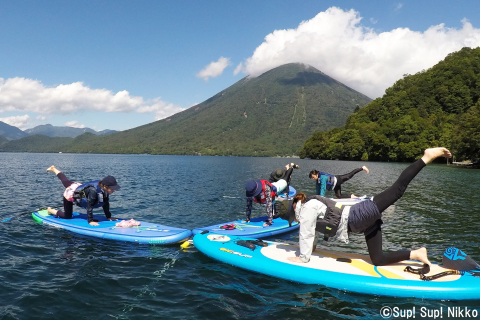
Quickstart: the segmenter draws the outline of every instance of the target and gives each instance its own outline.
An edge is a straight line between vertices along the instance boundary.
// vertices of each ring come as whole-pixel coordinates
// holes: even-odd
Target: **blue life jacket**
[[[87,209],[87,206],[88,198],[84,191],[86,187],[92,186],[95,188],[97,195],[97,200],[94,205],[93,208],[98,208],[103,206],[104,204],[104,195],[101,188],[99,184],[100,180],[96,180],[94,181],[88,182],[81,185],[74,191],[74,203],[78,206]]]
[[[324,175],[328,177],[328,179],[326,185],[326,189],[330,191],[333,189],[335,182],[335,176],[324,172],[319,172],[319,179],[321,175]]]

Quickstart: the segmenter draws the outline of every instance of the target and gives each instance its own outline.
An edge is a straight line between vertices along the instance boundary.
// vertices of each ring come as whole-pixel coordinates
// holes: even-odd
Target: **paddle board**
[[[265,247],[255,246],[255,250],[236,244],[240,240],[248,240],[249,238],[208,233],[203,234],[199,233],[193,237],[194,246],[204,254],[219,261],[248,270],[300,283],[323,285],[327,287],[353,292],[383,296],[404,297],[444,300],[467,300],[480,299],[480,277],[475,277],[467,273],[463,275],[450,275],[430,281],[422,281],[419,275],[403,271],[408,266],[416,268],[423,266],[418,261],[404,261],[393,265],[377,267],[372,264],[368,256],[318,249],[313,253],[309,263],[297,263],[291,262],[286,258],[300,255],[297,246],[283,243],[264,241],[269,245]],[[445,271],[451,271],[439,265],[434,264],[427,276],[435,275]]]
[[[201,228],[197,228],[192,230],[193,235],[201,232],[207,230],[214,233],[235,236],[246,236],[259,239],[292,231],[299,229],[299,224],[296,222],[292,222],[291,228],[288,221],[278,218],[273,220],[273,225],[263,227],[263,225],[267,218],[267,216],[250,219],[250,223],[243,223],[244,220],[237,220],[225,223],[218,224]],[[233,225],[235,228],[230,230],[221,228],[226,225]]]
[[[297,192],[295,188],[291,186],[289,186],[289,191],[288,198],[293,198],[296,194]],[[278,194],[276,198],[281,201],[287,199],[287,197],[286,190],[285,192]]]
[[[191,230],[161,225],[140,221],[140,226],[126,228],[116,227],[116,224],[122,220],[114,221],[108,221],[105,216],[94,215],[94,219],[99,220],[99,226],[92,226],[87,223],[87,215],[75,212],[72,219],[62,219],[48,214],[47,210],[41,210],[32,213],[32,216],[35,221],[55,227],[65,229],[75,233],[99,238],[148,244],[153,244],[164,245],[182,242],[191,236]]]

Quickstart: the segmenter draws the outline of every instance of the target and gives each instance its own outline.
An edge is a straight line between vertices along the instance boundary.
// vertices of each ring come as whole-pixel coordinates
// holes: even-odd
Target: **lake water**
[[[381,319],[379,311],[384,306],[406,309],[425,307],[434,310],[443,307],[480,308],[480,301],[437,301],[373,296],[351,293],[316,285],[304,285],[250,272],[212,260],[191,247],[182,251],[179,246],[149,246],[90,238],[35,223],[29,214],[0,225],[0,247],[2,251],[0,262],[0,319],[278,319]],[[114,217],[129,218],[189,229],[243,218],[245,208],[244,187],[246,180],[267,178],[271,171],[293,161],[301,167],[292,174],[292,185],[298,190],[313,195],[315,183],[307,178],[311,168],[342,175],[364,164],[370,169],[370,175],[362,171],[343,185],[343,193],[374,195],[390,185],[408,164],[309,160],[278,158],[61,154],[28,154],[0,153],[0,219],[42,207],[61,205],[63,187],[54,174],[45,171],[52,163],[73,181],[87,182],[109,175],[115,176],[122,189],[111,196],[111,210]],[[453,245],[461,249],[476,260],[480,262],[480,171],[433,164],[426,167],[410,185],[404,197],[384,217],[384,249],[391,250],[416,248],[426,246],[432,261],[440,262],[444,249]],[[352,234],[348,245],[333,241],[328,244],[329,249],[367,254],[364,236]],[[298,242],[298,231],[269,239]],[[263,215],[264,209],[256,204],[253,216]]]

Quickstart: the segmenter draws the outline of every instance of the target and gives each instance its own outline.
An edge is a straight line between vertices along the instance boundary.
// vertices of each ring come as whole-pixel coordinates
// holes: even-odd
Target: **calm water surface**
[[[315,285],[304,285],[249,272],[208,258],[192,247],[182,251],[179,246],[154,246],[125,243],[86,237],[35,223],[29,214],[0,225],[0,247],[2,251],[0,262],[0,319],[277,319],[381,319],[379,311],[384,306],[406,309],[425,307],[434,310],[443,307],[480,308],[479,301],[439,301],[371,296],[351,293]],[[53,163],[73,181],[85,182],[109,175],[115,175],[122,189],[111,196],[111,211],[115,217],[130,218],[189,229],[242,218],[244,214],[244,183],[250,179],[267,178],[271,171],[293,160],[277,158],[111,155],[39,154],[0,153],[0,219],[42,207],[60,205],[63,187],[54,174],[44,171]],[[434,164],[425,168],[410,185],[404,197],[384,217],[384,248],[393,250],[426,246],[433,261],[440,262],[444,248],[455,245],[480,262],[480,241],[478,233],[480,226],[480,170],[470,170]],[[315,185],[307,176],[312,168],[336,174],[346,173],[355,168],[367,165],[371,174],[361,172],[343,186],[343,193],[374,195],[390,185],[408,164],[305,160],[293,159],[301,167],[292,175],[292,186],[309,194],[315,193]],[[352,235],[348,245],[337,242],[328,243],[329,249],[367,254],[364,236]],[[298,232],[269,239],[298,242]],[[257,205],[253,214],[258,217],[265,212]]]

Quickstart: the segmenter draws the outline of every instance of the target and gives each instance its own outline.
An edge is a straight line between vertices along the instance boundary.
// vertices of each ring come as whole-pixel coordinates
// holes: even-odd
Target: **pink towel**
[[[119,227],[126,227],[124,228],[130,227],[139,226],[141,223],[132,219],[130,220],[123,220],[120,222],[116,223],[116,226]]]

